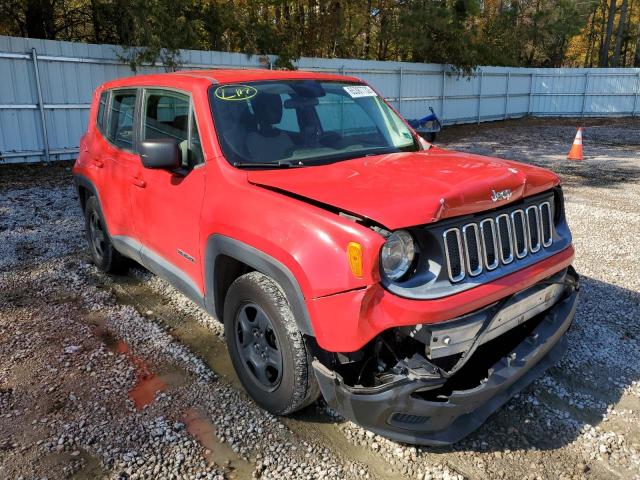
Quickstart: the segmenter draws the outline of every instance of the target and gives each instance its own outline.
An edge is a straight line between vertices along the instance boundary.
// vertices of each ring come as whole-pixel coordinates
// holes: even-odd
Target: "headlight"
[[[412,235],[402,229],[391,234],[387,239],[381,250],[381,262],[383,271],[389,280],[397,280],[404,276],[412,265],[416,252],[416,247]]]

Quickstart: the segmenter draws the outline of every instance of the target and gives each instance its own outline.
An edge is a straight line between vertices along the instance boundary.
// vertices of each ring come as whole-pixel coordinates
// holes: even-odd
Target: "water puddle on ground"
[[[136,382],[133,388],[129,390],[128,396],[133,402],[138,411],[149,405],[154,401],[158,393],[165,391],[169,385],[164,378],[153,373],[145,362],[141,359],[133,354],[129,346],[125,341],[115,338],[104,326],[101,322],[93,322],[95,326],[96,336],[100,338],[109,350],[117,354],[126,355],[135,366]]]
[[[202,359],[215,372],[223,377],[235,388],[242,391],[242,387],[234,370],[224,342],[209,328],[201,324],[194,318],[177,310],[142,282],[132,276],[114,277],[115,283],[113,292],[116,296],[118,303],[132,306],[142,314],[153,318],[153,320],[168,328],[171,335],[189,348],[190,351]],[[336,427],[336,420],[317,408],[311,406],[289,417],[280,417],[281,421],[296,434],[315,442],[327,445],[339,456],[347,458],[355,458],[364,463],[371,469],[374,478],[405,478],[382,458],[364,447],[351,444],[347,437]],[[211,450],[215,462],[219,465],[228,458],[234,463],[243,460],[225,444],[220,444],[213,430],[216,448],[212,449],[203,444],[205,448]],[[194,432],[209,432],[209,427],[200,420],[195,420]],[[237,464],[237,478],[251,478],[251,469],[247,467],[247,474],[240,474],[240,464]],[[196,433],[192,434],[198,438]]]
[[[135,366],[136,374],[136,384],[128,393],[129,398],[133,401],[136,409],[140,410],[149,405],[155,400],[157,394],[167,389],[167,383],[160,377],[154,374],[143,360],[132,354],[130,348],[127,343],[122,340],[118,340],[112,350],[117,353],[127,355]]]
[[[217,465],[232,473],[228,474],[228,478],[236,478],[240,479],[251,478],[253,467],[250,462],[245,461],[238,456],[227,443],[221,443],[217,437],[215,428],[205,411],[199,407],[192,407],[184,414],[183,421],[185,423],[188,433],[196,439],[205,450],[204,457],[211,464]]]

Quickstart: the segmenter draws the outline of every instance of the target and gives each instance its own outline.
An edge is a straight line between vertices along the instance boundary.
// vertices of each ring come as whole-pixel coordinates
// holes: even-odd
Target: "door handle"
[[[96,158],[93,158],[92,161],[94,165],[98,168],[103,168],[104,166],[104,161],[100,159]]]
[[[143,180],[137,177],[135,177],[132,179],[132,183],[136,186],[140,188],[145,188],[146,186],[146,182]]]

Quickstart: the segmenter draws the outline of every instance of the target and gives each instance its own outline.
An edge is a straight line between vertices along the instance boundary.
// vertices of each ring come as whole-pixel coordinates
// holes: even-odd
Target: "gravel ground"
[[[564,178],[567,212],[577,252],[576,267],[582,278],[582,297],[575,323],[569,334],[571,347],[563,362],[512,400],[475,433],[451,448],[418,448],[386,440],[338,417],[320,402],[291,417],[277,418],[261,410],[241,391],[224,350],[222,327],[163,281],[140,268],[132,268],[128,276],[105,276],[89,263],[84,244],[82,219],[70,181],[69,167],[9,166],[0,167],[0,478],[406,478],[417,479],[510,478],[546,479],[601,478],[640,479],[640,263],[635,242],[640,233],[640,120],[588,121],[585,131],[585,160],[579,163],[563,160],[575,133],[574,121],[553,119],[532,119],[448,128],[438,139],[443,146],[550,166]]]

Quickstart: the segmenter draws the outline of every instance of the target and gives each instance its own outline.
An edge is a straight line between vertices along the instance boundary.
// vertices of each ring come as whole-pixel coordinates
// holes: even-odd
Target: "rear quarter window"
[[[106,117],[108,101],[109,92],[107,91],[101,94],[99,101],[98,110],[96,120],[96,124],[99,130],[103,133],[105,132],[106,121],[107,119]]]

